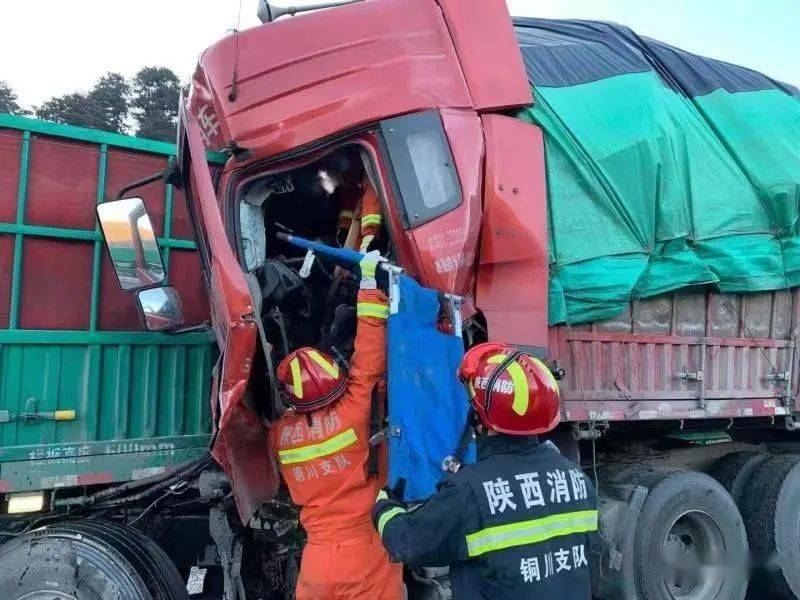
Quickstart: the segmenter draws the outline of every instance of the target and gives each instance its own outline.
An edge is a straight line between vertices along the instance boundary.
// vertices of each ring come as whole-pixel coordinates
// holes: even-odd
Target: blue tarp
[[[442,463],[457,447],[468,414],[468,400],[464,389],[457,377],[457,370],[463,355],[463,344],[460,338],[440,332],[436,327],[440,306],[437,292],[420,286],[407,276],[400,277],[400,298],[399,311],[388,318],[388,393],[389,415],[389,485],[394,488],[401,480],[405,480],[403,500],[411,502],[424,500],[433,493],[443,476]],[[465,462],[474,461],[474,449],[470,449]]]

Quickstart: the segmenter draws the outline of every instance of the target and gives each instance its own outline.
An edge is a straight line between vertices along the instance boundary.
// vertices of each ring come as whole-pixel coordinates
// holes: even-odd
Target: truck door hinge
[[[765,380],[773,382],[776,385],[780,385],[784,383],[788,383],[791,379],[791,375],[790,371],[779,372],[773,369],[772,373],[766,376]]]
[[[687,371],[684,367],[684,370],[676,375],[677,377],[687,382],[692,381],[704,381],[704,373],[702,370],[694,371]]]

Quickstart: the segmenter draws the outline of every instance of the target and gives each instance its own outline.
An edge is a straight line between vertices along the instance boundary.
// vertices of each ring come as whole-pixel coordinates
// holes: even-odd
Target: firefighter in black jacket
[[[465,466],[442,482],[437,492],[423,504],[412,509],[380,492],[373,514],[374,523],[392,559],[414,566],[450,566],[454,600],[482,599],[590,600],[589,537],[598,528],[595,490],[578,465],[560,455],[553,445],[540,443],[535,435],[552,430],[560,421],[558,387],[548,368],[535,358],[506,345],[489,343],[474,347],[465,355],[459,374],[469,391],[476,420],[478,463]]]

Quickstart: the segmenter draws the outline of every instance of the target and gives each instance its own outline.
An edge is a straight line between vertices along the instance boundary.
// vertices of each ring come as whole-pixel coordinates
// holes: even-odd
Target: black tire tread
[[[164,551],[154,542],[137,531],[129,527],[107,521],[86,520],[72,521],[50,525],[14,539],[15,546],[44,538],[63,538],[74,539],[77,535],[89,539],[107,550],[109,554],[128,563],[144,583],[153,600],[188,600],[188,593],[176,568]],[[5,546],[0,549],[0,558],[7,550]]]
[[[753,474],[743,497],[743,514],[746,528],[755,557],[762,560],[776,552],[777,503],[786,479],[792,471],[800,467],[800,455],[779,455],[771,458],[758,467]],[[798,598],[790,587],[782,569],[769,575],[763,572],[758,572],[754,583],[765,597],[793,599]],[[800,569],[800,565],[788,565],[789,569]]]
[[[751,476],[758,467],[772,456],[768,453],[752,451],[738,451],[727,454],[715,461],[707,471],[707,474],[717,480],[730,493],[740,510],[745,488]]]

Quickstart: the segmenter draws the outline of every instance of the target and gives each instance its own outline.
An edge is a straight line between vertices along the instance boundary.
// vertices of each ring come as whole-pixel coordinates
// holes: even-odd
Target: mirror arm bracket
[[[180,176],[180,172],[177,166],[174,162],[170,161],[169,165],[162,171],[146,177],[137,180],[121,188],[116,195],[115,199],[120,200],[128,193],[140,187],[162,180],[168,185],[172,185],[178,189],[182,189],[182,181]]]
[[[202,333],[207,332],[211,330],[211,323],[208,321],[204,321],[204,322],[194,325],[184,327],[180,327],[175,329],[167,329],[160,332],[169,335],[176,335],[188,333]]]

